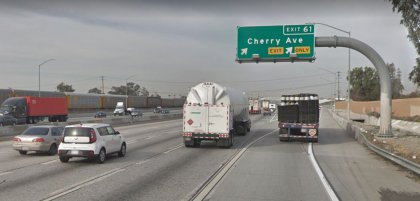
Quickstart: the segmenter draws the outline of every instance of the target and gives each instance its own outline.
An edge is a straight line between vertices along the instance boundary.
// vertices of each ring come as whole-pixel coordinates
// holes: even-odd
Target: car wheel
[[[18,150],[20,151],[18,152],[22,155],[26,155],[27,153],[27,151]]]
[[[62,163],[67,163],[68,162],[70,158],[69,157],[61,156],[59,158]]]
[[[126,154],[126,145],[127,144],[123,143],[120,150],[118,154],[119,157],[124,157]]]
[[[50,147],[49,151],[48,152],[49,155],[55,155],[57,152],[57,148],[56,144],[52,144]]]
[[[104,163],[105,162],[106,154],[105,149],[102,148],[99,153],[96,159],[96,162],[100,164]]]

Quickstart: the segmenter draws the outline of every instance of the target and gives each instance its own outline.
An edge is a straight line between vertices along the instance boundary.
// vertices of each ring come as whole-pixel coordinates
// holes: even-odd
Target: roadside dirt
[[[398,130],[396,129],[392,131],[395,137],[391,138],[378,138],[374,136],[379,132],[379,127],[361,124],[358,124],[361,126],[368,132],[364,134],[370,142],[388,151],[397,155],[405,158],[418,164],[420,164],[420,136],[412,134],[408,132]]]

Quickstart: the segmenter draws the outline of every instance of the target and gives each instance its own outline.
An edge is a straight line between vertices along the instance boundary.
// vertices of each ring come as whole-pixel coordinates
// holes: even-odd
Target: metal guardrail
[[[383,157],[387,158],[389,160],[414,172],[419,175],[420,175],[420,165],[395,154],[389,152],[371,143],[362,132],[361,135],[363,139],[364,142],[363,143],[367,145],[370,149]]]
[[[395,154],[389,152],[373,144],[368,140],[364,134],[364,133],[363,129],[362,129],[356,125],[354,125],[349,122],[345,119],[335,114],[330,110],[327,110],[333,115],[334,119],[340,124],[344,124],[342,126],[347,123],[347,129],[349,124],[351,128],[353,126],[358,129],[360,133],[357,135],[355,134],[356,130],[351,129],[346,131],[350,132],[354,132],[354,134],[352,134],[356,139],[361,137],[361,141],[357,141],[360,142],[365,145],[371,150],[383,157],[405,168],[410,170],[418,175],[420,175],[420,164],[415,163],[402,157]]]

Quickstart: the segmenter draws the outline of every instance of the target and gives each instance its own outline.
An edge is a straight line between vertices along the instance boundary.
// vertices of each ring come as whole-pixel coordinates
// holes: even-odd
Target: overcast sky
[[[319,93],[322,97],[331,97],[334,78],[332,72],[341,71],[340,87],[342,97],[347,89],[348,48],[315,48],[316,59],[315,63],[254,63],[240,64],[236,63],[237,26],[281,25],[286,24],[303,24],[309,22],[320,22],[351,31],[351,36],[368,44],[376,50],[386,62],[392,62],[403,72],[403,82],[407,93],[415,89],[408,79],[408,75],[415,63],[416,54],[414,46],[407,38],[406,28],[400,24],[401,14],[393,12],[391,3],[383,0],[356,0],[258,1],[253,0],[237,1],[170,1],[153,0],[149,1],[85,1],[0,1],[0,67],[1,73],[0,88],[38,90],[38,65],[51,58],[56,59],[41,66],[41,90],[55,91],[58,83],[62,82],[72,85],[76,92],[85,93],[92,87],[101,87],[101,76],[104,76],[105,89],[107,93],[112,86],[125,85],[126,78],[137,83],[151,91],[165,96],[169,94],[186,95],[190,87],[204,81],[212,81],[248,92],[251,96],[278,96],[282,94],[309,92]],[[356,51],[351,51],[351,67],[372,66],[371,62]],[[321,25],[315,25],[315,36],[347,36],[346,34]]]

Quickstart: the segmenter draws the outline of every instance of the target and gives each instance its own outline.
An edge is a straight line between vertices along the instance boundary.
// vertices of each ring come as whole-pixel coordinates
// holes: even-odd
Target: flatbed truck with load
[[[216,141],[218,147],[230,148],[233,144],[233,134],[245,135],[250,131],[251,123],[248,112],[248,103],[247,98],[243,92],[237,91],[231,88],[227,88],[212,82],[205,82],[197,85],[190,90],[183,108],[183,139],[186,147],[194,147],[200,145],[202,141]]]
[[[318,142],[319,130],[319,102],[317,94],[306,94],[302,94],[290,95],[282,95],[281,102],[278,106],[279,136],[279,141],[302,140],[312,142]]]
[[[67,101],[65,97],[36,97],[26,96],[24,97],[12,97],[7,99],[1,104],[0,111],[1,113],[11,115],[17,119],[19,123],[26,123],[30,124],[32,123],[36,123],[42,120],[47,117],[49,122],[65,122],[68,118]]]

